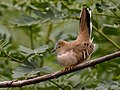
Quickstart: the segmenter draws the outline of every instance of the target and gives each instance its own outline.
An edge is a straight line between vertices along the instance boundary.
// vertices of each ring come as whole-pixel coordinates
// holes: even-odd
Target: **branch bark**
[[[21,87],[27,85],[38,83],[48,80],[52,79],[57,78],[60,76],[65,75],[72,72],[83,69],[89,67],[90,67],[103,62],[108,61],[114,58],[120,57],[120,51],[117,51],[117,52],[104,56],[96,59],[87,61],[75,66],[75,67],[70,70],[65,71],[59,70],[61,71],[54,72],[54,73],[41,76],[30,79],[25,80],[11,81],[6,81],[0,82],[0,88],[11,87]]]

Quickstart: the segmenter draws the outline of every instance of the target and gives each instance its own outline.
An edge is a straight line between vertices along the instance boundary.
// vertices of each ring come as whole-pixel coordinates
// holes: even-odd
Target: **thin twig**
[[[85,68],[90,67],[103,62],[111,60],[115,58],[120,57],[120,51],[117,51],[117,52],[104,56],[96,59],[87,61],[77,65],[71,69],[69,70],[64,71],[66,70],[62,71],[64,70],[62,70],[54,72],[55,73],[48,74],[41,76],[40,76],[33,78],[25,80],[11,81],[6,81],[0,82],[0,86],[1,88],[5,87],[3,88],[10,87],[21,87],[27,85],[38,83],[48,80],[60,77],[60,76],[68,74],[72,72],[74,72],[78,70],[84,69]]]

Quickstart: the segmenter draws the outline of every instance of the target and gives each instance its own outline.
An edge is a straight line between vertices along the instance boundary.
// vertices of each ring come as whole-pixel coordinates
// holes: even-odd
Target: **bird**
[[[55,46],[53,50],[53,52],[56,52],[57,56],[57,58],[58,62],[62,64],[64,66],[68,66],[65,68],[70,69],[79,64],[87,60],[90,56],[94,50],[94,45],[92,37],[91,39],[92,29],[91,16],[91,12],[90,8],[88,8],[85,6],[83,6],[80,16],[80,20],[79,31],[76,39],[72,41],[68,41],[70,42],[61,39],[59,40],[58,41]]]

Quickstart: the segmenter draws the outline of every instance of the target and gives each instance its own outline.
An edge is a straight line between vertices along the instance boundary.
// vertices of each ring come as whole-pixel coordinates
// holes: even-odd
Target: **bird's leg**
[[[77,65],[75,64],[68,66],[63,69],[62,70],[62,71],[66,71],[71,69]]]

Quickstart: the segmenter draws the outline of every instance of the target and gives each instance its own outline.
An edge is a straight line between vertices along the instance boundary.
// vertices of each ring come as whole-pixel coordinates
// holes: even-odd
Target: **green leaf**
[[[39,87],[39,90],[59,90],[59,88],[53,85],[47,85],[43,87]]]
[[[55,16],[55,17],[62,16],[62,12],[61,12],[56,8],[52,6],[50,6],[50,8],[53,12]]]
[[[38,3],[39,2],[34,3],[35,6],[40,9],[45,10],[48,6],[49,8],[50,3],[45,1],[46,2]]]
[[[96,8],[99,13],[102,13],[103,11],[100,4],[98,3],[96,3]]]
[[[99,28],[98,22],[92,18],[92,24],[97,28]]]
[[[56,18],[55,17],[55,15],[52,9],[48,9],[47,11],[46,9],[46,13],[48,16],[49,17],[52,19]]]
[[[7,36],[6,34],[0,34],[0,49],[3,49],[1,50],[6,49],[12,46],[11,41],[12,43],[12,38]]]
[[[57,9],[56,7],[49,5],[49,7],[47,7],[47,9],[43,11],[41,10],[42,11],[38,10],[34,10],[35,15],[39,16],[43,21],[42,22],[50,20],[54,21],[55,20],[61,19],[67,16],[64,15],[66,14],[62,12]]]
[[[98,86],[94,89],[97,90],[110,90],[108,89],[113,90],[119,90],[120,88],[119,89],[120,82],[119,81],[115,81],[109,80],[111,81],[103,81],[103,82],[98,84]]]
[[[72,90],[72,86],[68,85],[69,86],[65,86],[64,89],[65,90]]]
[[[80,77],[78,75],[74,75],[74,74],[68,78],[69,81],[73,87],[77,86],[80,82],[79,79],[80,81]]]
[[[103,30],[103,34],[104,33],[107,35],[119,35],[120,33],[118,29],[112,26],[104,26],[102,32]]]
[[[51,18],[50,17],[49,18],[47,14],[42,12],[43,11],[34,10],[33,12],[42,19],[44,20],[45,19]]]
[[[45,52],[46,50],[47,48],[48,50],[48,45],[44,45],[42,46],[37,48],[33,50],[35,54],[36,53],[40,53],[38,54]]]
[[[18,18],[14,19],[11,23],[16,25],[19,26],[29,26],[37,24],[41,21],[30,16],[24,15],[23,15]]]
[[[19,51],[20,50],[22,55],[27,56],[37,54],[41,54],[45,52],[46,50],[47,48],[48,50],[48,45],[44,45],[42,46],[37,48],[33,50],[29,48],[22,46],[19,47]]]
[[[25,55],[23,56],[28,56],[33,53],[33,50],[29,48],[23,46],[19,46],[19,51],[21,51],[21,54]]]
[[[101,0],[101,6],[104,8],[108,8],[109,6],[107,3],[107,2]]]
[[[50,68],[51,67],[45,67],[39,68],[38,63],[34,60],[30,60],[32,61],[27,61],[23,63],[25,64],[22,64],[14,70],[12,71],[13,73],[12,77],[15,78],[29,77],[31,77],[37,75],[38,73],[42,73],[47,74],[53,72]]]
[[[55,19],[62,19],[68,16],[65,12],[59,11],[56,7],[50,6],[50,9],[53,11]]]
[[[100,85],[96,88],[94,89],[97,90],[108,90],[109,87],[107,87],[103,84],[98,84]]]

